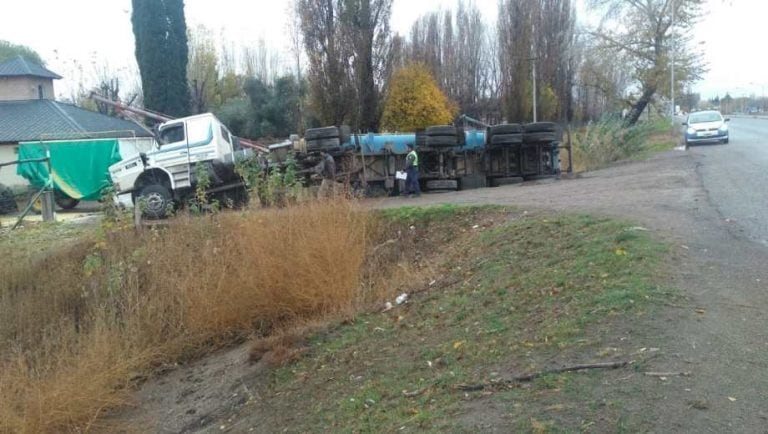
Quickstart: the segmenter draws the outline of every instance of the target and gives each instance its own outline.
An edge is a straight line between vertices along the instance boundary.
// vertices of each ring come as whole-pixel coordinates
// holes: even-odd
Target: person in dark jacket
[[[408,195],[420,196],[420,188],[418,176],[419,176],[419,158],[414,146],[415,145],[409,143],[407,146],[409,151],[406,157],[406,165],[405,170],[407,175],[406,182],[406,189],[405,193]]]
[[[334,158],[326,151],[321,151],[321,154],[320,173],[323,178],[318,193],[318,197],[328,197],[333,193],[336,182],[336,166]]]

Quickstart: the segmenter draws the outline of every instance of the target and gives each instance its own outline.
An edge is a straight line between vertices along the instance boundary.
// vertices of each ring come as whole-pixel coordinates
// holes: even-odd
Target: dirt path
[[[749,240],[739,224],[720,215],[703,186],[696,158],[689,153],[673,152],[658,156],[646,162],[621,165],[572,180],[468,191],[441,195],[426,195],[416,199],[389,198],[375,203],[376,207],[449,203],[464,204],[503,204],[577,212],[586,212],[631,219],[658,233],[671,242],[675,260],[672,284],[681,290],[682,299],[673,306],[665,306],[658,315],[640,324],[633,332],[632,340],[638,348],[660,348],[659,355],[648,364],[647,370],[659,372],[687,372],[690,376],[670,377],[664,380],[636,375],[625,388],[638,392],[624,401],[631,410],[648,414],[655,432],[729,432],[768,433],[768,376],[764,374],[768,363],[768,287],[768,248]]]

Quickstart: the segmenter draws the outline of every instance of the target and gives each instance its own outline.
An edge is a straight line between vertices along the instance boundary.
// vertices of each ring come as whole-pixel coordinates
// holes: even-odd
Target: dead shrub
[[[277,326],[337,315],[351,315],[362,297],[361,270],[366,256],[369,216],[349,200],[340,199],[329,202],[310,202],[291,207],[202,217],[179,217],[163,227],[136,233],[132,230],[114,231],[95,242],[85,243],[41,259],[0,262],[0,341],[7,343],[0,352],[0,432],[60,432],[93,428],[101,414],[124,403],[132,378],[145,374],[154,366],[192,356],[252,334],[266,335]],[[276,366],[294,359],[301,351],[282,344],[271,349],[267,364]]]

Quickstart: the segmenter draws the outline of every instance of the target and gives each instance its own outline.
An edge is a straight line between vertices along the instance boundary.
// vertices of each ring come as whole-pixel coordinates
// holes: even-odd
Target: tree
[[[312,110],[321,122],[326,125],[341,125],[350,119],[351,110],[355,105],[355,88],[352,77],[352,71],[349,60],[352,56],[352,47],[344,41],[343,29],[340,22],[341,8],[339,0],[297,0],[304,46],[308,60],[309,102]]]
[[[386,98],[381,122],[383,130],[394,131],[412,131],[434,125],[445,124],[451,122],[456,114],[457,108],[442,91],[426,65],[412,64],[395,72],[390,87],[389,93]]]
[[[390,31],[389,24],[392,6],[392,0],[342,0],[342,13],[341,18],[346,39],[351,43],[353,51],[353,59],[352,63],[354,82],[356,90],[358,111],[355,123],[364,130],[371,131],[377,131],[380,116],[378,105],[380,87],[387,60],[390,41]]]
[[[625,91],[628,87],[630,73],[625,66],[628,62],[624,54],[608,51],[603,48],[593,38],[582,40],[578,45],[577,55],[579,66],[574,87],[577,109],[575,115],[582,121],[598,119],[607,112],[619,113],[629,106],[624,96]]]
[[[188,47],[183,0],[133,0],[132,22],[136,45],[136,57],[141,76],[145,107],[173,116],[186,116],[190,110],[190,99],[187,81]]]
[[[571,0],[501,0],[499,4],[499,17],[498,32],[504,114],[509,121],[531,120],[533,112],[532,98],[534,89],[532,81],[532,66],[535,61],[537,72],[537,99],[546,105],[540,108],[550,111],[542,114],[566,120],[572,117],[572,100],[575,71],[575,63],[574,59],[576,34],[575,29],[575,14]]]
[[[421,17],[412,25],[410,34],[411,38],[406,50],[408,60],[427,65],[437,79],[440,86],[452,100],[456,101],[461,112],[476,118],[492,122],[499,121],[499,68],[497,44],[495,38],[490,37],[491,28],[483,21],[481,12],[473,0],[459,0],[455,14],[449,10],[432,12]]]
[[[217,87],[219,75],[218,68],[218,57],[215,45],[209,30],[200,24],[194,31],[190,31],[188,36],[189,44],[189,56],[187,70],[191,101],[191,113],[196,114],[205,112],[220,103]]]
[[[0,40],[0,63],[1,63],[11,58],[19,55],[26,59],[34,62],[40,65],[45,65],[41,57],[37,52],[30,48],[22,45],[14,44],[8,41]]]
[[[701,55],[690,47],[690,31],[697,21],[703,6],[703,0],[646,0],[642,1],[606,0],[592,0],[592,5],[603,9],[604,17],[601,26],[593,31],[604,47],[614,52],[625,54],[629,60],[633,78],[641,93],[627,117],[627,123],[633,125],[638,121],[642,113],[658,92],[668,95],[670,90],[670,65],[674,48],[675,87],[679,89],[685,84],[700,78],[705,69]]]
[[[391,38],[389,27],[392,0],[298,0],[294,9],[299,15],[301,34],[309,66],[308,74],[310,106],[322,123],[336,125],[351,123],[365,130],[375,130],[378,125],[379,114],[378,103],[388,71],[389,51]]]

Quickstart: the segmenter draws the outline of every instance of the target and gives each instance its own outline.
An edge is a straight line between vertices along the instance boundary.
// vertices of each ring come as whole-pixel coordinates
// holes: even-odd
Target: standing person
[[[321,153],[321,162],[318,166],[320,174],[323,178],[318,193],[318,197],[329,197],[334,191],[336,180],[336,165],[334,159],[327,151],[323,150]]]
[[[406,165],[405,170],[407,175],[406,182],[406,194],[411,195],[420,196],[420,188],[418,176],[419,174],[419,158],[417,153],[415,150],[414,145],[409,143],[407,146],[409,151],[406,157]]]

